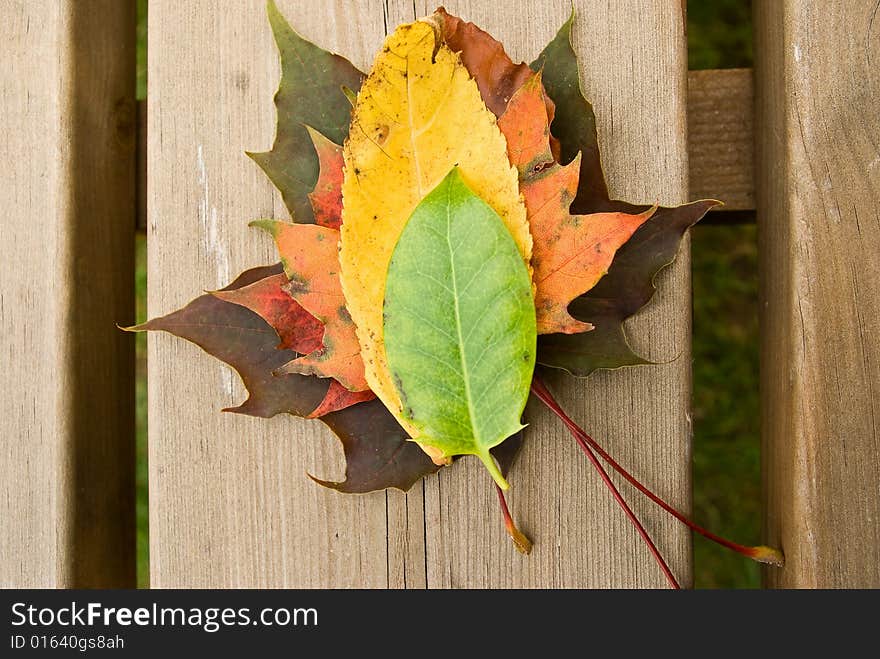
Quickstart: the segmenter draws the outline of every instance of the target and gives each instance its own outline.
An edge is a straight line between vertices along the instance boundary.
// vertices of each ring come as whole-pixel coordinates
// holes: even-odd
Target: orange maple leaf
[[[530,228],[534,241],[532,261],[534,276],[538,334],[579,333],[593,329],[592,325],[577,320],[568,313],[568,303],[595,286],[606,273],[617,251],[645,221],[651,217],[656,209],[652,208],[640,214],[630,214],[618,212],[570,215],[569,208],[576,195],[579,177],[580,155],[565,167],[557,163],[551,151],[548,107],[540,73],[535,73],[513,95],[498,123],[507,140],[509,160],[518,170]]]
[[[364,391],[369,389],[364,376],[364,366],[354,327],[345,305],[345,300],[340,283],[337,247],[339,240],[339,231],[330,227],[308,224],[295,224],[274,220],[259,220],[251,224],[268,231],[275,239],[289,283],[283,287],[302,307],[325,325],[321,347],[284,365],[278,372],[285,373],[296,373],[334,378],[349,391]]]
[[[313,190],[308,196],[318,225],[336,229],[341,227],[343,166],[343,153],[342,148],[314,129],[307,127],[310,136],[315,147],[319,162],[319,177]]]

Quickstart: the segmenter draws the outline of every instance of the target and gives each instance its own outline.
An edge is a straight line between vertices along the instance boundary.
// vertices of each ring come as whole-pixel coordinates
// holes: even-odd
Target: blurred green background
[[[717,533],[748,545],[760,542],[760,471],[758,411],[757,254],[755,225],[698,225],[692,232],[694,316],[693,356],[694,482],[694,518]],[[689,62],[690,69],[745,67],[752,65],[750,0],[691,0],[687,3]],[[141,333],[137,337],[137,530],[139,587],[149,587],[149,560],[147,490],[146,389],[146,339]],[[696,536],[694,540],[695,586],[703,588],[751,588],[760,586],[760,571],[755,564]],[[146,0],[138,0],[138,98],[146,97]],[[138,322],[146,318],[146,239],[138,233],[136,282]]]

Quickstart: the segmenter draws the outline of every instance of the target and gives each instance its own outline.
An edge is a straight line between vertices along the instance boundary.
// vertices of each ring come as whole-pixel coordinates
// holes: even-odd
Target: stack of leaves
[[[622,324],[653,297],[655,274],[674,260],[682,234],[718,202],[701,201],[675,208],[633,205],[610,199],[600,164],[594,114],[580,90],[577,62],[570,42],[571,18],[533,64],[514,64],[493,37],[441,9],[426,19],[398,27],[386,40],[368,75],[296,34],[270,1],[269,17],[281,55],[282,77],[275,99],[279,124],[271,152],[250,154],[280,191],[292,221],[272,219],[252,222],[275,238],[281,264],[248,270],[225,289],[201,296],[182,309],[134,329],[167,331],[191,341],[239,371],[250,397],[231,411],[267,418],[281,412],[323,420],[341,440],[346,460],[345,480],[318,483],[348,493],[395,487],[404,490],[458,456],[477,455],[495,480],[506,523],[520,550],[531,546],[511,521],[502,492],[522,438],[523,410],[531,392],[560,415],[649,544],[672,584],[676,581],[596,458],[596,453],[666,509],[696,530],[706,533],[636,482],[560,410],[535,373],[536,363],[584,377],[598,369],[647,363],[629,347]],[[772,550],[727,545],[761,560],[778,560]]]

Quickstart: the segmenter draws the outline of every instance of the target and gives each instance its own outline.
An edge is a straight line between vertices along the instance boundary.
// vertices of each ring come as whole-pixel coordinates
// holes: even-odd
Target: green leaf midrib
[[[451,243],[451,220],[449,196],[449,186],[445,189],[447,194],[446,213],[446,238],[449,255],[449,259],[457,334],[458,338],[462,380],[464,384],[465,394],[469,413],[470,425],[475,435],[479,434],[477,420],[474,413],[472,396],[468,373],[466,354],[466,347],[462,332],[458,287],[455,263],[455,256],[456,250]],[[474,439],[479,439],[475,436]]]

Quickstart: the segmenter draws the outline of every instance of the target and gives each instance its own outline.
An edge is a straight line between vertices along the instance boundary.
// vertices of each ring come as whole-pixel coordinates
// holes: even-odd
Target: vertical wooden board
[[[134,481],[133,340],[115,327],[133,321],[134,123],[134,8],[130,3],[108,2],[0,3],[0,117],[0,159],[3,176],[0,197],[3,256],[0,260],[0,317],[4,329],[0,391],[0,478],[4,492],[0,498],[0,587],[121,587],[134,585]]]
[[[11,180],[13,184],[0,186],[0,200],[5,211],[0,225],[3,245],[26,245],[30,249],[12,250],[0,260],[3,284],[0,290],[0,309],[4,330],[0,425],[3,439],[0,467],[6,494],[0,500],[4,522],[0,543],[0,583],[3,587],[52,586],[63,585],[63,550],[56,542],[56,535],[66,520],[56,520],[57,493],[55,485],[61,452],[64,421],[57,409],[58,390],[36,382],[30,363],[56,365],[62,358],[57,347],[55,321],[51,315],[55,294],[52,278],[47,281],[51,289],[38,292],[29,273],[43,264],[33,263],[34,253],[57,254],[62,239],[53,231],[34,233],[30,222],[19,220],[15,216],[52,218],[58,215],[64,197],[56,184],[62,169],[57,156],[60,128],[58,37],[61,20],[59,7],[47,5],[39,8],[7,3],[0,10],[2,67],[2,126],[0,130],[4,181]],[[38,59],[46,62],[42,77],[32,74]]]
[[[323,424],[280,416],[268,421],[218,412],[246,396],[238,376],[191,345],[167,335],[150,336],[149,364],[151,531],[151,579],[153,586],[382,587],[387,584],[386,495],[346,496],[319,487],[306,478],[306,470],[324,478],[341,478],[341,452]],[[223,286],[246,267],[278,261],[273,245],[260,231],[246,227],[249,219],[288,216],[280,199],[261,170],[243,152],[269,149],[274,135],[275,113],[272,98],[281,72],[263,0],[221,4],[208,0],[184,3],[159,0],[150,5],[148,214],[149,218],[149,310],[154,317],[179,307],[204,290]],[[298,31],[327,49],[341,52],[363,67],[383,36],[383,11],[380,3],[278,1],[279,8]]]
[[[340,465],[326,456],[331,440],[321,427],[285,419],[265,421],[215,416],[212,411],[242,396],[237,380],[190,347],[162,336],[151,340],[151,439],[153,580],[156,585],[227,585],[490,586],[662,585],[648,557],[559,427],[542,414],[537,417],[533,439],[520,466],[524,493],[515,495],[514,507],[547,550],[526,560],[514,554],[501,528],[490,485],[478,467],[464,462],[405,495],[397,493],[348,498],[319,490],[300,478],[307,466],[325,475]],[[183,8],[160,2],[151,11],[150,148],[151,314],[166,312],[193,295],[189,281],[200,276],[212,288],[245,266],[272,259],[271,248],[243,232],[244,219],[282,210],[278,199],[251,164],[239,159],[241,150],[267,144],[274,117],[266,102],[278,76],[262,14],[249,6],[218,14],[205,2]],[[554,383],[578,418],[597,411],[594,430],[643,476],[660,474],[657,487],[683,507],[688,507],[689,428],[687,418],[689,333],[686,256],[682,264],[661,279],[664,289],[652,313],[633,324],[640,346],[658,358],[680,357],[650,379],[635,372],[601,376],[579,385]],[[628,102],[615,120],[627,126],[627,148],[606,157],[613,189],[620,195],[676,203],[685,197],[683,15],[655,9],[644,34],[660,31],[668,37],[654,54],[629,60],[632,48],[621,34],[616,41],[631,68],[620,85]],[[280,7],[298,30],[365,67],[387,29],[434,9],[406,3],[320,3],[322,8],[290,2]],[[481,22],[511,43],[518,57],[535,55],[563,21],[568,8],[554,2],[530,9],[523,2],[494,17],[476,6],[449,7]],[[647,519],[685,584],[690,577],[688,536],[651,513]],[[656,75],[668,113],[633,113],[639,91],[632,81]],[[245,63],[252,69],[246,91],[224,77],[240,72]],[[644,173],[623,155],[632,147],[635,158],[653,158]],[[602,140],[607,143],[612,106],[607,92]],[[630,435],[651,439],[650,448],[622,441]],[[194,34],[203,29],[195,43],[185,44],[179,34]],[[616,34],[610,20],[597,40]],[[229,222],[231,214],[245,215],[239,226]],[[597,64],[595,84],[607,84]],[[585,402],[587,387],[602,391]],[[222,105],[205,103],[204,97],[222,98]],[[296,448],[284,435],[297,435]]]
[[[767,571],[768,584],[783,587],[880,587],[880,434],[877,427],[880,404],[880,306],[878,250],[880,246],[880,117],[876,108],[880,92],[880,17],[876,0],[824,3],[801,0],[765,0],[756,4],[756,122],[758,207],[761,251],[762,425],[765,452],[766,540],[785,549],[786,568]]]
[[[511,476],[512,488],[509,498],[514,515],[536,544],[530,557],[518,555],[505,535],[490,478],[475,460],[466,459],[426,480],[424,491],[428,587],[662,587],[667,584],[642,543],[560,423],[532,402],[525,448]],[[663,1],[619,2],[575,1],[575,45],[582,58],[584,90],[596,109],[606,172],[613,195],[634,201],[676,204],[687,200],[685,15],[682,4]],[[594,375],[583,382],[561,375],[548,382],[563,405],[635,474],[684,511],[690,508],[690,302],[689,251],[685,244],[677,264],[657,279],[660,291],[649,309],[628,325],[632,339],[641,352],[668,364]],[[573,7],[566,1],[488,3],[463,0],[446,2],[447,10],[479,24],[505,43],[514,59],[530,61],[554,35]],[[630,489],[623,489],[684,585],[691,582],[690,540],[687,532]],[[434,11],[432,3],[389,2],[388,27]]]

